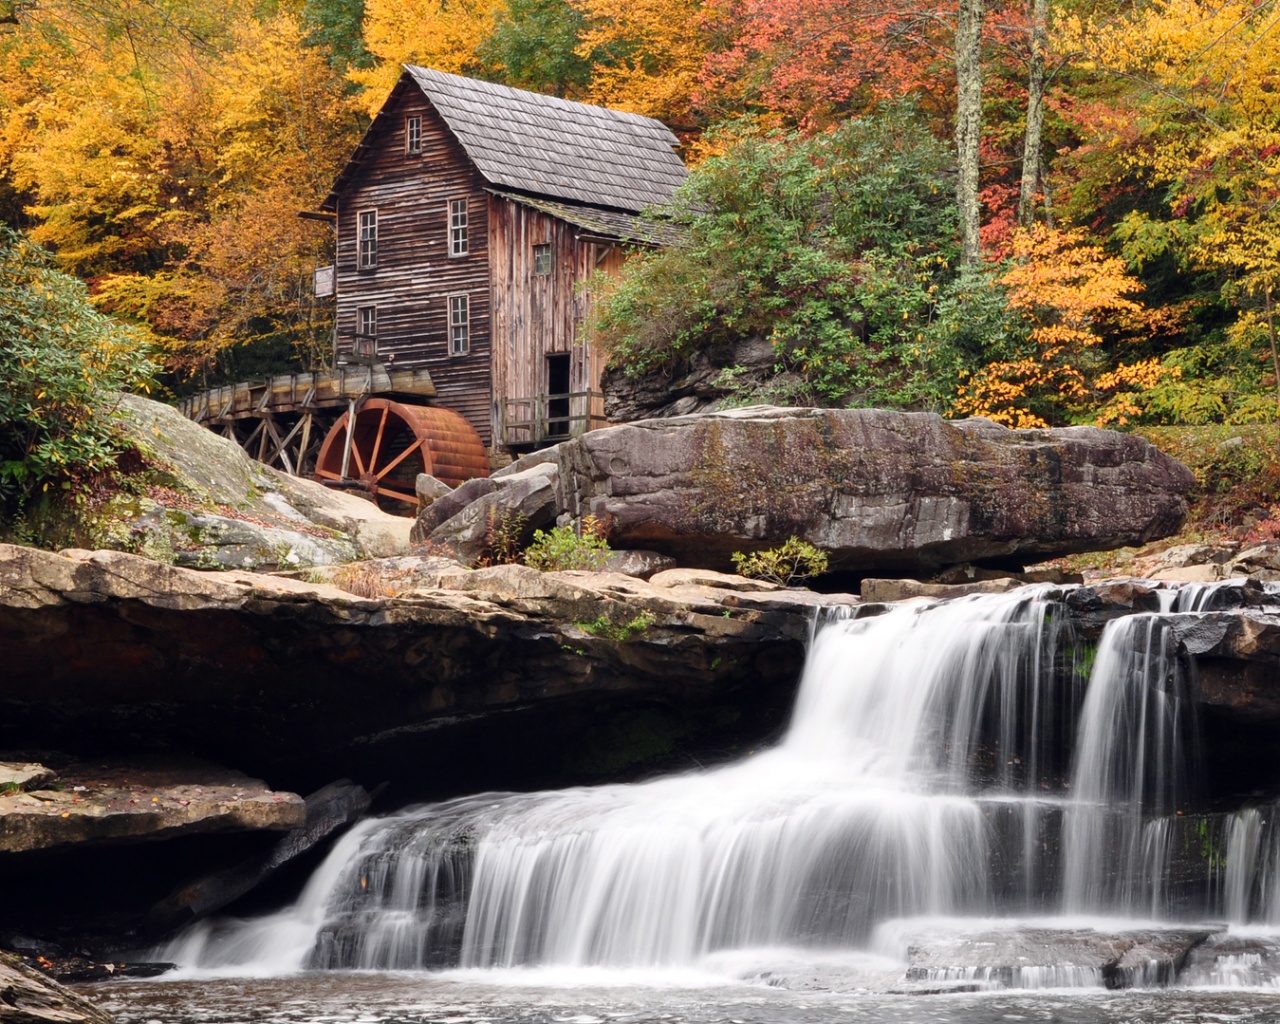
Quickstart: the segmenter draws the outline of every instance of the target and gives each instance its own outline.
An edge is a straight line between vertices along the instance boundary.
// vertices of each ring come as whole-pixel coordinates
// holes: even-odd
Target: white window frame
[[[358,210],[356,215],[357,225],[357,264],[359,269],[364,270],[377,268],[378,259],[378,214],[376,209]],[[366,224],[373,229],[366,235]]]
[[[469,293],[450,293],[447,298],[448,338],[450,356],[466,356],[470,351],[469,343],[471,321],[470,312]]]
[[[469,207],[467,198],[448,200],[448,225],[449,253],[450,257],[466,257],[469,252]]]
[[[534,274],[538,276],[547,276],[551,274],[552,270],[552,257],[553,259],[552,247],[550,243],[534,244],[533,251],[534,257],[533,264]],[[539,262],[541,256],[545,256],[545,269],[540,269]]]
[[[405,121],[405,151],[407,156],[416,156],[422,154],[422,119],[420,115],[407,115]]]

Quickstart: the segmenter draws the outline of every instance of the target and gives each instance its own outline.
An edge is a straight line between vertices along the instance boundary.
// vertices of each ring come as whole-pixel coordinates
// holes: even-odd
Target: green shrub
[[[993,336],[1013,324],[1001,292],[959,273],[950,155],[905,106],[894,106],[873,117],[851,120],[832,132],[809,137],[779,134],[747,137],[697,168],[679,195],[673,214],[686,230],[682,243],[632,257],[597,307],[593,329],[613,365],[632,375],[681,365],[697,351],[755,335],[771,341],[779,369],[799,379],[807,390],[794,400],[823,405],[855,404],[947,408],[962,369],[997,342]]]
[[[732,555],[732,561],[739,574],[745,577],[761,579],[787,586],[821,575],[827,571],[829,562],[827,554],[813,545],[793,536],[776,548],[750,553],[737,552]]]
[[[0,226],[0,508],[15,511],[31,495],[55,485],[71,491],[79,480],[113,467],[124,446],[112,421],[119,392],[147,387],[156,368],[151,359],[148,336],[99,312],[90,303],[83,284],[51,268],[48,254],[12,230]]]
[[[542,571],[584,570],[595,571],[601,569],[610,550],[604,525],[596,517],[589,515],[582,519],[578,529],[572,525],[558,526],[549,531],[535,530],[532,543],[524,550],[524,564]]]

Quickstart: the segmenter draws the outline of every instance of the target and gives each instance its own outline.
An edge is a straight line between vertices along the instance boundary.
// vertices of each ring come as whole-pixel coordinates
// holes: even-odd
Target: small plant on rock
[[[575,570],[598,571],[603,567],[610,549],[607,539],[607,526],[595,516],[587,515],[576,525],[558,526],[549,531],[535,530],[532,543],[524,551],[524,564],[541,571],[554,571]]]
[[[333,575],[330,582],[333,586],[359,597],[370,599],[380,599],[395,595],[395,591],[387,585],[377,570],[361,562],[353,562],[342,566]]]
[[[751,553],[735,552],[732,556],[732,561],[738,573],[745,577],[765,580],[787,586],[821,575],[828,570],[829,561],[826,552],[792,535],[779,547]]]
[[[491,507],[486,511],[485,552],[476,564],[479,568],[520,562],[522,542],[528,525],[528,517],[518,509],[499,509]]]
[[[646,609],[640,612],[632,619],[626,622],[617,623],[611,620],[608,615],[603,614],[593,621],[577,623],[582,630],[600,638],[622,642],[627,642],[647,632],[657,621],[653,612]]]

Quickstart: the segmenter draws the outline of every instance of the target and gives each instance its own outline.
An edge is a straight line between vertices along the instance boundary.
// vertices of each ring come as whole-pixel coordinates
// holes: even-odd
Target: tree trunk
[[[1277,333],[1275,323],[1274,308],[1271,289],[1269,285],[1265,292],[1265,305],[1269,334],[1270,345],[1275,375],[1275,384],[1277,395],[1277,418],[1280,418],[1280,348],[1277,343]]]
[[[1036,192],[1041,175],[1041,147],[1043,124],[1043,102],[1045,87],[1045,52],[1047,41],[1048,0],[1033,0],[1032,5],[1028,94],[1022,177],[1018,209],[1018,223],[1028,229],[1034,221]]]
[[[960,0],[958,21],[955,36],[955,63],[957,82],[957,106],[955,132],[958,165],[957,194],[963,265],[976,266],[980,259],[979,229],[980,221],[979,198],[979,150],[982,119],[981,114],[982,70],[981,47],[984,0]]]

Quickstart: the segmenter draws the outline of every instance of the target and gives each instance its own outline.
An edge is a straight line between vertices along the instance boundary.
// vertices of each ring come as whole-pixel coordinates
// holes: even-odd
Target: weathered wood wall
[[[365,161],[341,194],[337,212],[337,324],[339,353],[350,352],[360,306],[377,306],[379,357],[395,354],[395,367],[427,368],[436,387],[439,404],[465,414],[487,444],[492,444],[491,425],[488,195],[478,173],[427,100],[417,89],[398,88],[380,136],[367,139]],[[448,294],[467,293],[471,316],[469,353],[463,356],[450,356]],[[461,258],[449,256],[449,200],[468,198],[469,253]],[[358,213],[372,208],[378,211],[378,257],[375,269],[359,268]],[[405,118],[411,114],[422,117],[422,155],[405,154]]]
[[[493,380],[494,424],[499,423],[503,400],[548,394],[548,354],[570,353],[570,391],[598,391],[604,358],[589,345],[586,328],[593,299],[592,278],[598,274],[616,274],[624,259],[621,246],[579,239],[579,228],[541,211],[498,196],[491,196],[488,217],[492,296]],[[536,274],[535,246],[551,245],[551,274]]]

